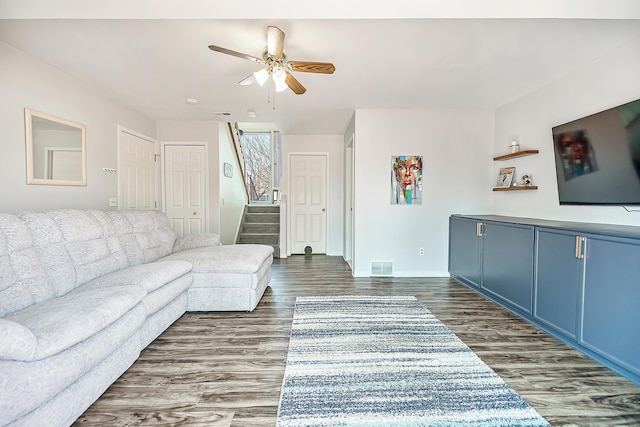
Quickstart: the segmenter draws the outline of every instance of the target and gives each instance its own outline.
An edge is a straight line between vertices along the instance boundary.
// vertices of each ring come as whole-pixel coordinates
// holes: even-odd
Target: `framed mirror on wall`
[[[30,109],[25,107],[26,152],[27,172],[27,184],[40,185],[86,186],[86,129],[85,125],[74,122]]]

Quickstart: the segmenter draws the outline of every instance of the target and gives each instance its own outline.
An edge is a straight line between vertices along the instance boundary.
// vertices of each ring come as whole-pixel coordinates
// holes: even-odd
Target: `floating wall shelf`
[[[505,155],[497,156],[492,159],[495,161],[501,161],[521,157],[538,154],[540,150],[534,149],[528,150],[522,150],[514,153],[510,153]],[[539,187],[532,185],[525,186],[523,185],[517,185],[519,186],[503,187],[494,187],[492,191],[514,191],[537,190]]]
[[[519,185],[520,186],[504,187],[495,187],[494,186],[493,191],[513,191],[532,190],[537,190],[539,186],[532,186],[534,185],[529,186]]]
[[[515,153],[511,153],[504,155],[498,156],[493,158],[494,161],[499,161],[506,160],[519,157],[527,156],[537,154],[539,153],[539,150],[523,150]]]

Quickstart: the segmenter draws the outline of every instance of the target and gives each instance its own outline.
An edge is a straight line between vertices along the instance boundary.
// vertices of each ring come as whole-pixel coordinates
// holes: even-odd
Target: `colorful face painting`
[[[404,204],[422,204],[422,156],[392,156],[391,193],[391,204],[401,205]]]

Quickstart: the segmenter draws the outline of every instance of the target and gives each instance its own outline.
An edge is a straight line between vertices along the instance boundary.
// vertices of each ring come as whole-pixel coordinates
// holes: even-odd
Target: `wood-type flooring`
[[[274,260],[271,284],[256,309],[250,313],[186,313],[141,353],[140,358],[76,422],[73,426],[199,426],[266,427],[275,425],[279,396],[284,370],[295,297],[306,295],[414,295],[554,426],[640,426],[640,387],[627,380],[453,280],[446,278],[353,278],[347,264],[339,257],[315,255],[310,257],[298,256]]]

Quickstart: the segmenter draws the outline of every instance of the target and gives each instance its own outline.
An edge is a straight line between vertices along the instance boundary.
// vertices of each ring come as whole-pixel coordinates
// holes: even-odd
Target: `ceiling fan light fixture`
[[[263,86],[270,74],[269,70],[265,68],[264,68],[253,73],[254,76],[256,80],[260,86]]]
[[[274,82],[284,82],[286,79],[286,71],[281,67],[274,67],[272,75]]]
[[[272,74],[272,78],[275,84],[275,88],[276,92],[281,92],[287,89],[289,87],[286,83],[286,71],[281,67],[274,67]]]
[[[282,92],[288,89],[288,86],[284,80],[275,80],[275,88],[276,92]]]

